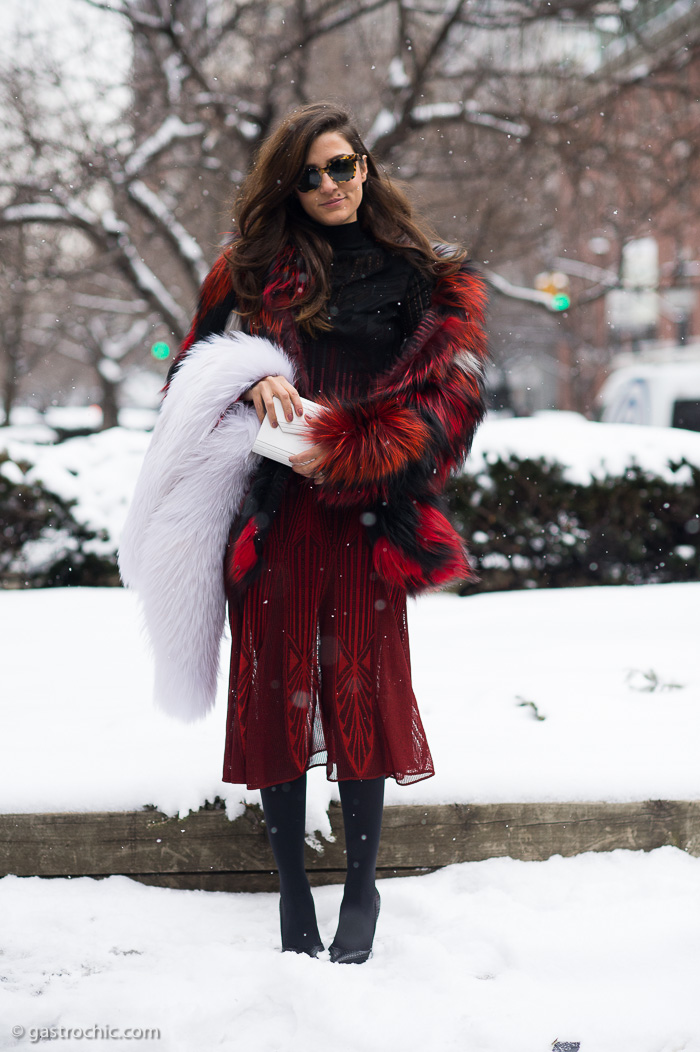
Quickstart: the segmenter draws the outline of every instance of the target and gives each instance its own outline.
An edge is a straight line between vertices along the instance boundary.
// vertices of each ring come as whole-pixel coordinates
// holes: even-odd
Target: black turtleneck
[[[365,392],[369,380],[389,368],[399,353],[402,343],[414,330],[430,302],[432,283],[405,258],[380,246],[355,223],[318,227],[332,247],[331,294],[328,303],[328,316],[333,329],[314,337],[302,335],[310,384],[310,395],[335,393],[342,398],[355,398]]]

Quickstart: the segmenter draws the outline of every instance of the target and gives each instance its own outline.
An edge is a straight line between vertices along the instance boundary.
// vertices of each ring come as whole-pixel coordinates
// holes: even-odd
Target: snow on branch
[[[118,235],[118,242],[126,264],[136,286],[176,327],[183,334],[188,330],[189,318],[141,257],[125,231],[121,231]]]
[[[148,319],[140,318],[134,321],[127,331],[111,337],[103,338],[101,342],[101,349],[103,356],[116,363],[120,361],[135,347],[146,339],[151,327]]]
[[[553,260],[553,266],[564,273],[583,278],[592,282],[613,288],[620,285],[620,275],[615,271],[588,263],[564,257],[558,257]]]
[[[411,83],[409,76],[407,75],[403,59],[399,56],[395,56],[389,64],[388,71],[388,82],[390,87],[395,90],[400,90],[409,87]]]
[[[124,300],[103,296],[81,293],[76,293],[72,300],[74,306],[97,310],[103,313],[111,313],[131,315],[136,314],[146,309],[147,303],[143,300]]]
[[[189,318],[141,257],[137,249],[131,240],[127,224],[116,216],[111,210],[106,210],[101,217],[101,225],[108,244],[117,246],[121,257],[117,261],[121,268],[128,276],[134,286],[146,299],[151,306],[166,319],[173,329],[184,336],[189,326]]]
[[[0,212],[0,223],[9,224],[22,224],[35,222],[52,223],[63,223],[81,228],[94,235],[99,231],[100,222],[98,216],[76,199],[72,198],[67,198],[56,202],[48,201],[27,202],[21,205],[9,205]],[[56,197],[61,198],[60,193],[56,193]]]
[[[437,103],[415,107],[411,112],[411,120],[418,124],[432,123],[441,120],[454,120],[462,118],[469,123],[481,125],[514,137],[527,137],[530,133],[530,126],[524,123],[496,117],[490,114],[480,112],[467,103],[455,102],[457,103]]]
[[[168,89],[168,100],[173,107],[180,102],[182,91],[182,86],[190,73],[180,53],[174,52],[165,59],[162,66],[167,81]]]
[[[35,222],[59,222],[83,228],[102,250],[118,248],[120,256],[117,262],[130,279],[135,289],[145,297],[148,303],[158,311],[176,331],[184,335],[190,323],[186,314],[140,256],[129,236],[128,226],[108,209],[98,218],[81,206],[71,207],[51,202],[35,202],[21,205],[9,206],[0,211],[0,223],[8,224]]]
[[[374,121],[367,134],[365,140],[369,149],[374,149],[377,141],[391,134],[395,130],[398,125],[397,117],[390,111],[383,107],[377,114]]]
[[[260,134],[260,125],[246,119],[235,113],[231,112],[226,115],[224,122],[227,127],[232,128],[238,132],[246,140],[251,142],[257,139]]]
[[[130,178],[136,176],[152,158],[166,149],[176,141],[201,135],[205,133],[206,127],[203,122],[184,123],[179,116],[170,114],[163,122],[158,129],[137,148],[125,164],[124,169],[126,176]]]
[[[522,300],[546,307],[547,309],[551,309],[552,297],[550,293],[527,287],[517,286],[493,271],[483,270],[485,278],[497,291],[510,298]]]
[[[498,117],[491,114],[479,112],[470,100],[465,103],[459,102],[445,102],[416,106],[409,110],[407,117],[408,126],[413,128],[441,122],[463,120],[467,123],[486,127],[505,135],[517,138],[526,138],[531,132],[530,126],[526,123]],[[393,135],[406,118],[404,114],[398,115],[383,107],[377,114],[366,139],[369,148],[374,149],[380,141]]]
[[[201,285],[209,271],[201,248],[195,239],[187,231],[171,211],[155,193],[140,180],[136,180],[128,185],[129,195],[154,219],[159,223],[163,233],[174,245],[183,261],[191,272],[196,286]]]
[[[70,222],[72,218],[68,210],[63,206],[51,203],[34,202],[20,205],[9,206],[2,210],[0,216],[5,223],[50,222]]]

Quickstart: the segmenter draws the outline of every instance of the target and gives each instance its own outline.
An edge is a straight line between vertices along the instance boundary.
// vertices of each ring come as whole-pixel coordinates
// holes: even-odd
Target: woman
[[[204,282],[191,332],[169,374],[168,389],[124,535],[119,559],[124,580],[140,590],[156,655],[156,698],[168,711],[194,719],[213,703],[225,596],[228,602],[232,649],[224,779],[260,789],[268,833],[279,871],[282,948],[315,956],[323,949],[304,863],[306,771],[319,763],[339,785],[347,847],[347,876],[331,960],[362,964],[371,952],[379,906],[375,875],[386,776],[407,785],[434,773],[410,678],[405,597],[470,575],[464,546],[442,513],[440,495],[449,473],[462,462],[482,413],[484,286],[457,251],[433,244],[403,195],[376,165],[345,110],[319,102],[293,111],[264,144],[236,204],[237,233]],[[276,427],[275,396],[288,420],[302,414],[301,395],[324,407],[307,421],[309,448],[291,458],[291,469],[249,452],[265,412]]]

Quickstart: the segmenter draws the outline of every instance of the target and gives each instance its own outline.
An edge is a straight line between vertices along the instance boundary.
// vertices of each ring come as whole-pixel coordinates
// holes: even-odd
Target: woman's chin
[[[357,212],[351,213],[344,209],[324,211],[317,216],[317,220],[324,225],[332,226],[345,224],[357,221]]]

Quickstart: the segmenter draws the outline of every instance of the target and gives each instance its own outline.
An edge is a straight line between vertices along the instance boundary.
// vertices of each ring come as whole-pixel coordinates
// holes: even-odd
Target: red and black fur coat
[[[372,544],[375,569],[387,582],[405,587],[412,595],[471,575],[464,543],[444,515],[441,496],[448,476],[462,464],[484,411],[483,384],[486,349],[484,330],[485,284],[468,263],[457,274],[438,277],[430,306],[390,370],[376,378],[362,400],[349,402],[317,397],[327,410],[308,424],[313,443],[323,443],[328,452],[322,470],[325,482],[317,487],[318,500],[337,506],[360,510]],[[230,540],[226,562],[227,578],[232,585],[243,587],[259,572],[264,556],[265,536],[290,469],[266,462],[253,479]],[[300,395],[309,397],[303,351],[291,308],[301,280],[294,253],[287,252],[272,270],[263,295],[263,309],[250,325],[250,332],[278,344],[292,362]],[[234,305],[227,264],[222,255],[204,283],[192,329],[171,372],[176,371],[193,343],[223,331]]]
[[[266,533],[282,498],[291,469],[260,458],[251,451],[259,426],[253,406],[240,398],[250,386],[267,375],[284,375],[304,395],[309,396],[303,350],[291,310],[301,274],[291,253],[280,260],[270,274],[261,311],[247,333],[226,331],[234,305],[226,259],[221,258],[205,281],[193,327],[169,375],[165,397],[135,489],[120,543],[119,562],[123,583],[138,591],[154,656],[156,703],[170,714],[189,721],[205,715],[214,705],[226,604],[259,572],[264,560]],[[438,278],[430,306],[392,367],[374,380],[361,401],[326,401],[327,410],[311,423],[311,442],[322,442],[328,451],[323,471],[326,481],[317,487],[318,499],[359,513],[370,537],[376,573],[414,594],[470,574],[465,547],[443,514],[441,495],[447,476],[462,463],[483,413],[482,385],[485,351],[483,328],[484,284],[467,265],[457,275]]]

